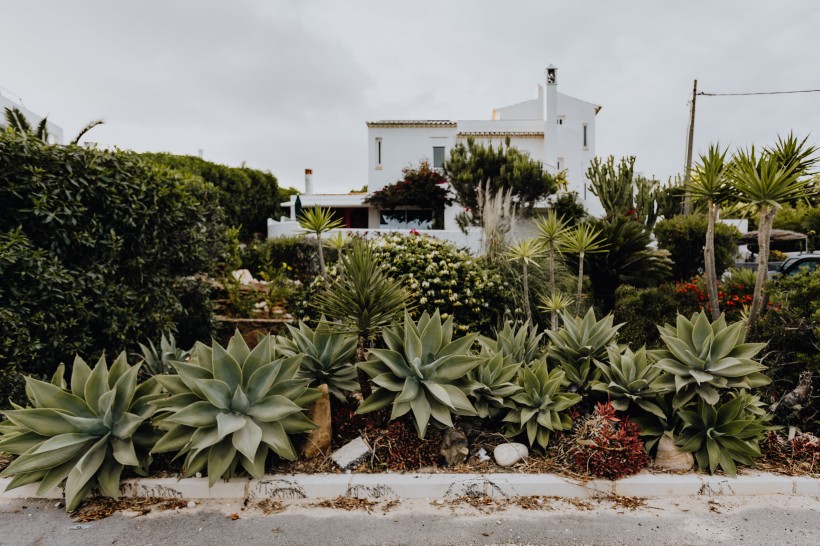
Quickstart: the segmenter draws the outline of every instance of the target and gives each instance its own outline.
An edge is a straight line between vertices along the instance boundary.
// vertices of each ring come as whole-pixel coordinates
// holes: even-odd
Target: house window
[[[382,162],[382,138],[376,138],[376,169],[381,168]]]
[[[583,145],[584,149],[588,149],[588,126],[586,123],[582,125],[583,141]]]
[[[433,211],[428,209],[416,209],[412,210],[380,210],[380,228],[385,229],[426,229],[424,230],[432,229],[433,223]]]
[[[564,168],[564,158],[562,157],[558,157],[556,163],[556,170],[559,171],[563,168]]]
[[[433,168],[442,168],[444,164],[445,158],[445,146],[433,146]]]
[[[563,116],[558,116],[557,120],[557,124],[559,125],[563,125],[565,121],[565,116],[561,115]]]

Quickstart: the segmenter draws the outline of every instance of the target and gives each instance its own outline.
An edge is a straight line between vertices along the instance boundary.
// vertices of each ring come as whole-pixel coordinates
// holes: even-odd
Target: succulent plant
[[[648,361],[645,346],[633,353],[628,347],[622,352],[616,347],[607,347],[607,361],[594,360],[595,364],[601,372],[604,380],[592,381],[591,390],[608,394],[612,405],[617,410],[626,412],[631,404],[637,405],[640,409],[654,414],[661,418],[665,416],[661,408],[651,400],[657,395],[672,390],[667,387],[658,387],[657,381],[664,371],[655,367]]]
[[[3,412],[7,420],[1,428],[0,450],[15,455],[15,459],[2,471],[2,476],[15,476],[6,489],[12,489],[29,483],[40,482],[38,493],[43,493],[65,481],[66,511],[74,510],[92,488],[98,487],[104,495],[117,499],[121,473],[125,467],[144,474],[150,461],[149,450],[155,438],[148,421],[154,410],[150,403],[161,396],[159,387],[153,379],[137,386],[138,366],[128,366],[126,355],[122,352],[109,368],[103,356],[92,369],[78,356],[74,362],[69,388],[63,377],[64,367],[62,363],[50,383],[26,377],[27,391],[32,407],[14,405],[14,409]]]
[[[320,391],[308,387],[309,380],[297,377],[302,355],[276,359],[273,339],[266,335],[251,352],[238,331],[224,348],[214,341],[211,348],[199,343],[194,347],[191,363],[174,362],[178,375],[154,377],[171,395],[154,403],[158,409],[155,421],[165,433],[154,446],[153,452],[178,451],[177,457],[185,455],[184,474],[191,475],[206,468],[210,487],[221,477],[231,477],[239,463],[251,476],[259,478],[264,474],[265,462],[270,451],[285,459],[294,460],[297,455],[288,436],[317,428],[303,413],[311,402],[320,396]]]
[[[658,328],[667,348],[649,352],[656,361],[656,366],[669,373],[659,379],[659,385],[674,388],[676,393],[671,405],[676,409],[682,408],[697,395],[709,404],[715,405],[720,399],[718,389],[735,388],[751,389],[770,383],[770,379],[760,372],[767,367],[751,359],[765,347],[765,343],[745,343],[744,323],[738,322],[728,325],[723,315],[716,321],[710,322],[705,312],[693,314],[691,320],[679,314],[675,326],[667,325]]]
[[[736,461],[748,465],[754,465],[753,458],[760,456],[759,441],[763,439],[766,432],[777,427],[768,425],[769,416],[759,416],[750,406],[754,407],[755,402],[750,394],[741,392],[728,401],[712,405],[702,398],[698,399],[696,410],[679,411],[680,418],[684,424],[676,442],[682,451],[693,452],[699,468],[713,473],[719,467],[730,476],[736,476]]]
[[[655,406],[661,410],[661,414],[650,412],[642,413],[634,417],[633,422],[639,427],[640,435],[644,440],[646,451],[651,454],[655,451],[658,443],[665,434],[671,437],[675,437],[675,431],[678,430],[680,423],[678,412],[672,408],[671,403],[672,395],[668,394],[655,396],[651,401]]]
[[[159,374],[173,374],[177,372],[171,363],[174,361],[180,361],[184,362],[190,358],[190,351],[183,350],[177,347],[174,335],[170,333],[161,335],[159,351],[149,339],[148,346],[141,343],[139,345],[141,349],[143,363],[140,369],[140,375],[150,377]]]
[[[496,338],[481,336],[477,339],[482,348],[482,352],[490,356],[497,354],[511,357],[513,362],[521,364],[530,362],[537,359],[540,355],[540,344],[543,334],[539,334],[533,326],[527,321],[517,327],[510,322],[506,322],[501,330],[496,332]]]
[[[522,365],[520,361],[515,361],[512,356],[498,352],[492,356],[486,355],[480,364],[469,373],[469,378],[479,385],[469,396],[480,418],[496,418],[504,408],[513,408],[514,404],[510,397],[522,389],[513,382]]]
[[[311,388],[326,384],[330,393],[342,402],[346,401],[343,391],[358,391],[359,387],[354,362],[356,355],[357,339],[340,331],[325,321],[320,321],[314,330],[300,320],[298,328],[288,325],[289,336],[280,335],[276,337],[276,352],[282,355],[289,356],[304,355],[297,376],[309,379]]]
[[[560,365],[566,374],[566,379],[581,391],[586,391],[589,386],[589,382],[598,378],[599,372],[593,364],[593,359],[602,359],[606,354],[607,348],[615,345],[618,330],[622,325],[613,325],[613,316],[609,314],[598,322],[593,311],[591,307],[583,318],[577,318],[566,312],[562,314],[563,325],[557,332],[551,331],[545,331],[551,342],[547,354],[548,361],[553,365]]]
[[[573,420],[563,411],[581,401],[581,395],[563,391],[562,386],[565,381],[565,372],[558,368],[548,371],[547,362],[543,358],[522,368],[516,378],[516,383],[523,389],[510,398],[516,406],[508,412],[503,421],[507,423],[505,434],[509,437],[514,437],[526,431],[528,441],[531,446],[536,442],[543,448],[547,446],[552,432],[571,428]]]
[[[452,317],[442,322],[438,310],[431,316],[425,310],[416,324],[406,312],[403,325],[383,329],[383,338],[388,349],[370,349],[370,359],[358,365],[370,378],[377,387],[358,409],[357,413],[367,413],[392,405],[391,420],[411,412],[418,436],[423,439],[430,421],[441,427],[453,427],[452,415],[475,415],[476,411],[467,396],[479,386],[468,378],[468,373],[481,363],[482,357],[470,355],[470,349],[476,338],[475,333],[453,340],[453,324]]]

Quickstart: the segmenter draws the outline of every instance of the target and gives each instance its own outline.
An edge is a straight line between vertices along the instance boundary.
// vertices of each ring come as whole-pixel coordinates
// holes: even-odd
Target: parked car
[[[801,273],[813,271],[820,266],[820,254],[802,254],[788,258],[777,269],[770,273],[771,276],[784,275],[795,275]]]

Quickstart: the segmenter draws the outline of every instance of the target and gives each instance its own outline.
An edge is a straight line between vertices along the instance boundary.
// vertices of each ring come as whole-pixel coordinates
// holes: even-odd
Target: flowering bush
[[[418,207],[422,209],[432,209],[434,218],[434,229],[443,229],[443,219],[444,209],[446,205],[452,204],[453,198],[446,187],[447,181],[441,174],[432,168],[429,162],[422,160],[416,170],[410,167],[403,169],[403,179],[374,192],[365,199],[365,203],[384,209],[394,210],[398,207]]]
[[[457,329],[463,332],[469,331],[490,334],[503,314],[506,302],[511,301],[511,287],[497,271],[488,268],[464,250],[459,250],[451,243],[425,235],[412,235],[390,234],[382,236],[375,241],[376,254],[389,275],[396,277],[403,277],[417,307],[412,316],[417,317],[424,311],[433,312],[438,308],[443,319],[452,315]]]
[[[726,314],[728,320],[739,320],[744,307],[751,305],[754,286],[740,281],[734,281],[730,280],[718,283],[718,298],[720,310]],[[711,312],[706,281],[702,275],[687,281],[675,283],[675,291],[680,304],[679,311],[683,314],[704,310]]]

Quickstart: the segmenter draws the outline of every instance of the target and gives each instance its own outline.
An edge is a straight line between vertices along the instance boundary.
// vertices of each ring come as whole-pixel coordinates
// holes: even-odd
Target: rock
[[[505,443],[496,446],[493,452],[493,455],[497,464],[505,467],[510,466],[527,457],[529,453],[527,448],[524,444],[518,443]]]
[[[240,269],[232,272],[233,278],[241,284],[246,285],[256,282],[249,270],[245,269]]]
[[[195,508],[196,506],[196,502],[194,501],[190,501],[187,503],[187,507],[190,508]]]
[[[469,453],[467,438],[465,434],[456,428],[450,427],[445,433],[442,439],[440,453],[444,458],[447,466],[454,466],[464,461]]]
[[[476,455],[480,462],[484,462],[489,460],[490,458],[487,454],[486,450],[484,448],[480,448],[476,453]]]
[[[673,438],[665,434],[659,440],[655,461],[655,465],[660,468],[667,470],[685,471],[692,470],[694,463],[693,453],[683,452],[677,447]]]
[[[346,470],[354,467],[371,455],[371,448],[360,436],[337,450],[331,455],[331,459],[341,468]]]
[[[331,410],[329,394],[327,385],[321,385],[317,388],[322,392],[322,396],[315,401],[310,411],[308,417],[319,427],[310,432],[302,450],[302,455],[307,459],[311,459],[323,454],[328,453],[331,445],[332,428],[331,421]]]

